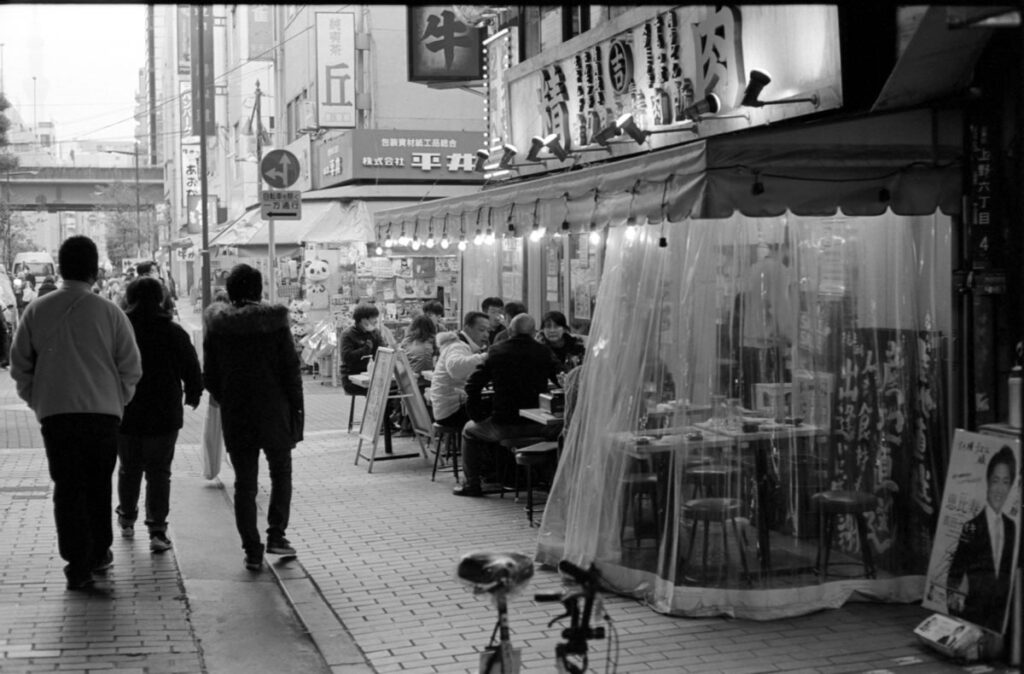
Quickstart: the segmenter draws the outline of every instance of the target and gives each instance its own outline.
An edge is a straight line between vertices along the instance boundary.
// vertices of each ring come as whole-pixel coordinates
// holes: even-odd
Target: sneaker
[[[114,560],[112,550],[108,549],[104,556],[92,567],[91,571],[94,573],[103,573],[113,566]]]
[[[134,525],[131,523],[128,524],[121,524],[120,527],[121,536],[124,538],[134,538]]]
[[[253,551],[251,552],[247,552],[244,561],[245,567],[251,571],[261,571],[264,557],[262,551]]]
[[[268,539],[266,551],[271,554],[293,556],[297,554],[295,548],[291,546],[289,541],[283,537],[278,538]]]
[[[66,578],[66,588],[69,590],[81,590],[88,589],[96,582],[90,571],[73,571],[70,565],[65,565],[64,570]]]
[[[171,549],[172,545],[171,541],[168,538],[165,533],[154,533],[150,535],[150,551],[156,553],[161,553]]]
[[[466,483],[453,488],[453,494],[458,496],[477,497],[481,497],[484,495],[482,487],[480,483]]]

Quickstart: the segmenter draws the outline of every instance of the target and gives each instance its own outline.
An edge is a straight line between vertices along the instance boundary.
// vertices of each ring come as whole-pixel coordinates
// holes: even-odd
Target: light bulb
[[[389,248],[393,247],[394,243],[394,240],[388,235],[384,242],[384,246],[385,248]]]
[[[481,245],[483,242],[483,235],[478,228],[475,235],[473,239],[473,244],[477,246]]]
[[[630,224],[626,227],[625,232],[625,238],[631,241],[636,238],[637,233],[635,225]]]
[[[429,249],[432,249],[435,245],[435,241],[432,235],[433,234],[429,235],[425,242],[425,246]]]
[[[446,234],[441,238],[439,246],[443,249],[448,249],[450,245],[450,242]]]
[[[416,251],[420,249],[421,245],[420,241],[419,241],[418,237],[415,237],[412,241],[411,246],[412,250]]]
[[[591,245],[599,245],[601,242],[601,235],[596,229],[592,229],[589,235],[589,241]]]
[[[411,240],[403,232],[398,238],[397,242],[399,246],[407,246]]]
[[[466,243],[465,239],[462,239],[458,242],[457,247],[459,251],[465,251],[467,247],[467,243]]]
[[[535,226],[531,232],[529,237],[531,241],[536,242],[540,241],[546,233],[546,228],[544,227]]]
[[[488,228],[484,237],[483,242],[487,245],[491,245],[495,242],[495,238],[492,229]]]
[[[382,256],[384,251],[383,252],[383,248],[379,245],[375,248],[375,252],[377,256]]]

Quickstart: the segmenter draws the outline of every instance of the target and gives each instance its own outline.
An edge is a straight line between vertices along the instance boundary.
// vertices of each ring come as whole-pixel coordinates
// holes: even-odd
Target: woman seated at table
[[[426,388],[430,383],[423,376],[423,370],[432,370],[437,353],[436,339],[436,325],[432,319],[424,314],[413,319],[406,336],[401,342],[400,347],[407,355],[411,369],[421,390]]]
[[[376,306],[369,304],[358,304],[353,312],[354,324],[343,331],[340,344],[341,358],[340,372],[343,390],[350,395],[366,395],[366,389],[350,381],[349,376],[366,372],[370,359],[374,357],[378,348],[385,345],[378,328],[379,311]]]
[[[566,372],[582,363],[585,352],[585,346],[583,340],[570,332],[565,315],[558,311],[550,311],[543,316],[541,330],[537,338],[540,342],[548,346],[555,355],[561,366],[561,371]]]

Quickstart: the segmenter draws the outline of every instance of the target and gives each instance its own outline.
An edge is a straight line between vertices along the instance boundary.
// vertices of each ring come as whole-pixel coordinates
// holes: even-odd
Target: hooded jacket
[[[186,331],[165,313],[149,314],[141,312],[133,312],[128,314],[142,359],[143,376],[136,386],[135,395],[125,408],[119,432],[129,435],[150,436],[170,434],[183,426],[183,391],[185,403],[193,407],[199,404],[203,388],[202,377],[197,354]]]
[[[435,419],[443,419],[455,413],[466,400],[464,386],[469,376],[487,357],[483,352],[473,353],[470,345],[460,340],[457,332],[441,332],[436,337],[440,352],[436,362],[428,395],[430,399]]]
[[[241,449],[295,447],[291,429],[293,415],[304,408],[302,384],[299,361],[290,329],[287,306],[250,302],[239,305],[215,302],[204,311],[204,384],[213,399],[220,404],[225,445],[229,451]]]

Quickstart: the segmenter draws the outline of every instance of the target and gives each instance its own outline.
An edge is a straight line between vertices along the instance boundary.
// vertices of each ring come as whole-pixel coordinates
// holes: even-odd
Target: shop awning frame
[[[473,236],[476,229],[519,235],[528,234],[534,223],[580,232],[633,216],[653,222],[676,221],[687,217],[720,218],[739,212],[752,217],[778,216],[788,211],[802,215],[875,215],[889,210],[900,215],[919,215],[939,210],[952,215],[961,209],[962,119],[959,110],[921,108],[897,113],[853,116],[771,129],[762,128],[663,149],[637,157],[484,190],[470,196],[449,198],[378,212],[375,217],[376,237],[381,241],[389,234],[424,232],[429,225],[437,233],[445,225],[450,236]]]

